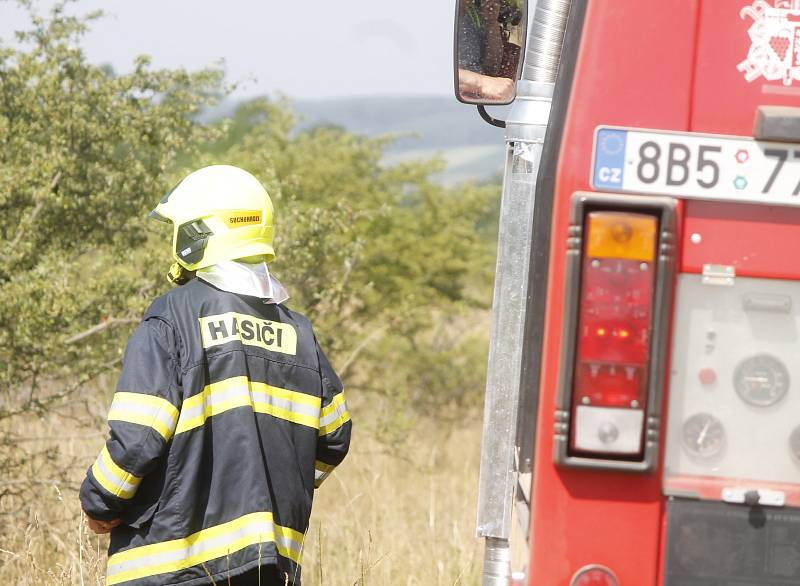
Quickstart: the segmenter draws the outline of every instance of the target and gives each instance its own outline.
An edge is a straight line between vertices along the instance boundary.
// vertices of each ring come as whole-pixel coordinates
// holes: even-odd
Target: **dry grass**
[[[353,408],[357,425],[350,456],[316,494],[311,524],[305,542],[303,583],[307,586],[410,586],[469,585],[478,583],[480,569],[479,542],[474,536],[475,499],[479,450],[480,421],[475,416],[451,430],[430,421],[419,421],[406,431],[404,442],[377,441],[378,431],[368,424],[375,415],[374,407]],[[14,423],[17,434],[41,439],[29,440],[42,447],[57,444],[61,450],[56,465],[77,461],[67,483],[39,477],[37,489],[20,500],[0,499],[0,583],[24,586],[102,584],[107,538],[91,535],[81,520],[76,488],[103,441],[100,415],[107,407],[104,397],[91,404],[89,417],[98,422],[94,429],[75,429],[76,424],[59,416]],[[10,482],[0,471],[0,484]]]
[[[430,423],[420,423],[411,431],[413,437],[406,446],[395,451],[367,437],[358,436],[353,452],[317,494],[310,528],[306,540],[304,572],[308,584],[354,585],[443,586],[478,584],[480,571],[479,542],[474,536],[475,500],[478,466],[480,425],[475,422],[447,434]]]

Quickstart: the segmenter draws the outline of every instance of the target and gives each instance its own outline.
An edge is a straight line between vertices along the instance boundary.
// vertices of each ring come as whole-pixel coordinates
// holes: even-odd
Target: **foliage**
[[[44,415],[54,404],[77,399],[85,382],[118,363],[125,332],[117,327],[135,321],[164,280],[152,267],[145,248],[150,235],[140,219],[164,190],[167,172],[178,153],[188,153],[211,131],[195,123],[191,117],[221,92],[221,71],[152,70],[146,57],[138,58],[130,74],[117,76],[105,69],[88,63],[80,46],[80,37],[96,14],[81,18],[67,15],[65,3],[58,3],[44,19],[31,11],[31,30],[19,33],[15,46],[0,45],[0,301],[0,421],[32,410]],[[1,458],[4,477],[37,476],[24,449],[16,444],[5,427],[0,427],[0,446],[8,447]],[[25,489],[21,484],[0,484],[0,496]]]
[[[287,104],[260,99],[242,105],[231,118],[210,124],[199,122],[197,113],[223,91],[220,71],[154,70],[142,56],[130,74],[118,75],[88,62],[80,47],[81,35],[94,17],[69,17],[62,2],[45,18],[31,14],[32,30],[20,34],[18,47],[0,46],[0,329],[0,466],[7,481],[0,480],[0,510],[5,496],[25,496],[26,480],[74,476],[74,469],[54,470],[53,462],[66,462],[49,448],[36,456],[22,448],[18,422],[35,414],[52,421],[55,408],[89,429],[100,429],[99,420],[80,415],[81,401],[94,412],[109,399],[88,393],[87,382],[118,367],[126,337],[151,299],[169,288],[164,276],[169,263],[168,232],[144,216],[163,193],[188,171],[209,164],[225,163],[239,165],[259,177],[275,199],[278,260],[271,266],[293,295],[289,305],[309,316],[323,344],[356,399],[361,391],[386,395],[395,409],[380,424],[396,433],[419,413],[475,405],[483,382],[486,311],[490,297],[498,187],[469,185],[447,190],[430,179],[442,166],[438,160],[385,167],[381,159],[392,138],[364,138],[330,126],[300,130]],[[109,396],[114,377],[103,375]]]

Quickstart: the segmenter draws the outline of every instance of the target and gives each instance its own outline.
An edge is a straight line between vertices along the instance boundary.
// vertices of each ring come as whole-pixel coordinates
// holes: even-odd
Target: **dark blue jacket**
[[[352,426],[340,381],[318,345],[308,320],[281,305],[269,305],[256,298],[221,291],[197,278],[155,300],[128,343],[118,386],[109,414],[110,438],[89,471],[80,491],[81,504],[88,515],[99,520],[121,519],[123,523],[112,531],[107,574],[107,585],[209,584],[209,575],[218,583],[260,565],[273,564],[299,584],[300,556],[309,519],[314,489],[347,454]]]

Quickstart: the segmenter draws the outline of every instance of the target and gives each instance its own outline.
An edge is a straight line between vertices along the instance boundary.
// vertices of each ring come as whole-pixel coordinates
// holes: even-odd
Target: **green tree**
[[[287,283],[292,297],[288,305],[308,315],[350,389],[391,396],[394,407],[391,418],[378,419],[396,429],[415,414],[448,405],[476,405],[483,383],[484,354],[494,252],[493,233],[498,191],[496,184],[445,189],[430,178],[442,167],[438,160],[385,167],[382,154],[393,138],[366,139],[332,126],[300,131],[287,103],[257,100],[243,104],[230,119],[208,125],[198,122],[197,113],[223,91],[220,71],[153,70],[142,56],[130,74],[119,75],[87,62],[79,41],[93,18],[68,17],[61,2],[46,19],[32,14],[32,29],[19,35],[20,47],[0,47],[0,247],[0,437],[0,464],[9,477],[39,474],[4,421],[86,400],[85,382],[118,366],[127,335],[149,302],[169,287],[164,276],[170,261],[167,229],[144,218],[158,197],[188,171],[207,164],[230,163],[251,171],[266,185],[276,203],[276,274]],[[12,490],[0,484],[0,498]]]
[[[202,140],[211,137],[209,130],[194,121],[194,115],[223,91],[221,71],[152,70],[146,57],[137,58],[131,73],[121,76],[87,62],[79,40],[97,14],[81,18],[66,15],[66,3],[58,3],[47,17],[36,16],[31,7],[31,29],[20,33],[14,46],[0,45],[0,300],[0,421],[31,410],[43,413],[52,406],[77,399],[75,392],[89,379],[117,365],[127,328],[117,327],[137,320],[148,300],[167,285],[149,258],[146,243],[154,234],[140,221],[167,184],[167,174],[179,153],[186,155]],[[28,459],[23,450],[4,451],[3,473],[13,477]],[[0,444],[14,441],[7,427],[0,427]],[[12,489],[0,487],[0,496]]]

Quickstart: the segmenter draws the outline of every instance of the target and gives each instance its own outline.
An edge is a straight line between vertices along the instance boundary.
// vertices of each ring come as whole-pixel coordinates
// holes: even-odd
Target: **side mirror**
[[[521,71],[527,23],[527,0],[457,0],[454,42],[454,72],[456,97],[461,102],[480,105],[500,105],[512,103],[515,96],[515,85]]]

